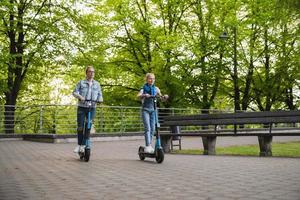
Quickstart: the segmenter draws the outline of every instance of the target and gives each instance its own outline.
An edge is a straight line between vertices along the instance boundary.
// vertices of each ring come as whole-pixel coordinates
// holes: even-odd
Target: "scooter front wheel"
[[[80,158],[80,160],[83,160],[84,158],[84,153],[83,152],[79,152],[78,154]]]
[[[158,163],[162,163],[164,160],[164,154],[163,149],[159,148],[160,149],[157,149],[156,155],[155,159],[156,157],[156,162]]]
[[[140,146],[138,152],[138,153],[140,160],[144,160],[145,158],[144,151],[144,147]]]
[[[90,158],[90,148],[86,148],[85,150],[84,159],[85,162],[88,162]]]

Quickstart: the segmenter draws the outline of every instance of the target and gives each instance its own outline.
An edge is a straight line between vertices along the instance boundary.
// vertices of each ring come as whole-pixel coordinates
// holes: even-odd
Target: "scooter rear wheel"
[[[140,160],[144,160],[145,159],[144,152],[144,147],[140,146],[138,152],[138,153]]]
[[[156,162],[158,163],[162,163],[164,160],[164,153],[162,149],[157,149],[156,155],[155,159],[156,157]]]
[[[90,149],[88,148],[85,149],[84,160],[86,162],[88,162],[90,158]]]

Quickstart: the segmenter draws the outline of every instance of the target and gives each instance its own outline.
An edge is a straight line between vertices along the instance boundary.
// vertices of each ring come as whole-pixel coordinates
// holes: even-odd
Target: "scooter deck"
[[[152,153],[140,152],[139,153],[139,154],[144,156],[145,157],[155,158],[156,156],[156,152]]]

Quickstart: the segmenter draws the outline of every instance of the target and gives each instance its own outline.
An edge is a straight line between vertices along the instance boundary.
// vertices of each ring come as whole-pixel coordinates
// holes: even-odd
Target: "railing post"
[[[53,119],[52,124],[53,122],[51,129],[52,129],[51,132],[53,134],[57,134],[57,122],[56,117],[57,113],[56,115],[58,108],[57,110],[57,106],[55,106],[56,110],[55,108],[53,114]]]
[[[142,119],[141,114],[142,116],[142,108],[139,108],[139,120],[140,124],[139,122],[140,126],[140,131],[144,131],[144,128]]]
[[[98,118],[99,122],[99,133],[103,132],[103,108],[104,107],[100,106],[99,113],[99,120]]]
[[[124,121],[124,107],[122,106],[120,111],[121,119],[120,133],[123,134],[121,133],[125,131],[125,129],[126,126],[124,126],[125,122]]]
[[[38,132],[41,133],[43,133],[43,106],[44,105],[40,106],[40,127]]]
[[[3,113],[4,115],[4,108],[2,105],[0,108],[0,133],[2,133],[3,125],[4,119],[3,121],[2,123],[2,118],[4,118]]]

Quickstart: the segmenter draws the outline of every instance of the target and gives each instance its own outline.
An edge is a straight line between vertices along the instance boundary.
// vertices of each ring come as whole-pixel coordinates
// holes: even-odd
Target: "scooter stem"
[[[90,110],[89,110],[89,112],[88,112],[88,121],[87,124],[88,124],[88,129],[91,129],[91,122],[90,122],[91,116],[90,115],[92,115],[90,114]],[[89,108],[90,109],[90,108]]]

